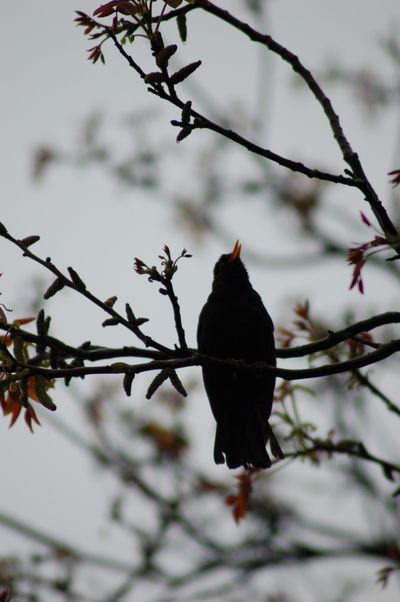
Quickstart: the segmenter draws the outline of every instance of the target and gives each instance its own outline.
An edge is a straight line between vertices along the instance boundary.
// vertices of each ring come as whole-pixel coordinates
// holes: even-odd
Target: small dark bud
[[[103,303],[109,307],[113,307],[115,303],[117,300],[117,296],[113,296],[109,298]]]
[[[172,369],[169,369],[169,373],[168,375],[171,383],[177,391],[179,393],[186,398],[187,394],[187,393],[176,371]]]
[[[159,293],[166,296],[168,293],[166,289],[160,288],[159,291]]]
[[[36,322],[37,334],[40,336],[47,334],[44,330],[45,313],[43,309],[41,309],[38,314]]]
[[[44,334],[47,335],[49,330],[51,321],[51,317],[49,316],[47,316],[44,322]]]
[[[164,81],[164,77],[162,73],[160,72],[151,72],[144,77],[144,83],[152,85],[156,84],[160,84]]]
[[[186,42],[187,36],[187,29],[186,14],[184,13],[180,13],[177,17],[177,25],[179,34],[182,41],[182,42]]]
[[[115,373],[120,373],[125,371],[129,369],[131,367],[125,362],[114,362],[110,366]]]
[[[140,317],[135,319],[135,325],[139,327],[143,324],[149,321],[149,319],[148,318]]]
[[[178,143],[190,135],[193,129],[191,126],[186,126],[180,130],[176,138],[176,142]]]
[[[46,300],[52,297],[53,296],[63,288],[64,288],[64,284],[60,278],[57,278],[50,286],[44,294],[43,296]]]
[[[123,387],[125,392],[127,396],[131,396],[131,394],[132,384],[135,377],[135,373],[132,371],[125,373],[123,380]]]
[[[19,241],[26,247],[28,247],[40,240],[40,236],[36,235],[32,235],[27,237]]]
[[[163,382],[169,378],[168,369],[164,369],[158,373],[150,384],[146,394],[146,399],[150,399],[152,396],[163,383]]]
[[[85,341],[79,346],[79,350],[80,349],[86,350],[91,348],[91,341]]]
[[[164,47],[164,44],[162,36],[159,30],[156,30],[158,31],[154,33],[151,38],[151,46],[154,53],[154,54],[158,54]]]
[[[68,271],[70,275],[72,281],[76,287],[79,291],[83,291],[87,289],[85,284],[74,269],[71,267],[67,267]]]
[[[134,313],[131,308],[128,302],[127,304],[126,302],[125,309],[128,321],[133,324],[137,321],[136,320]]]
[[[165,47],[159,52],[157,54],[155,58],[156,58],[156,63],[159,68],[166,68],[168,65],[169,60],[173,54],[177,51],[177,46],[174,44]]]
[[[110,319],[106,319],[102,324],[103,327],[110,326],[114,326],[119,324],[119,319],[117,318],[108,318]]]
[[[202,61],[200,60],[189,64],[180,69],[172,75],[170,79],[171,83],[175,85],[182,82],[188,77],[201,65]]]

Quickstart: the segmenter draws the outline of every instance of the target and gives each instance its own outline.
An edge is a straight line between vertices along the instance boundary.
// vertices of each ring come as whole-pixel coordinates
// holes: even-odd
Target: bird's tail
[[[268,422],[255,412],[246,416],[244,421],[231,420],[219,421],[217,425],[214,449],[214,461],[218,464],[224,463],[225,459],[229,468],[233,469],[243,465],[246,468],[250,466],[257,468],[267,468],[271,466],[271,459],[266,449],[266,445],[269,440],[272,455],[277,458],[283,458],[283,453],[277,440]]]

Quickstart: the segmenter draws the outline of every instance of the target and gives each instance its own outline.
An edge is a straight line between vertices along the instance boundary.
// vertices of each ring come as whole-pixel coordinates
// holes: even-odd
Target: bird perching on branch
[[[271,413],[276,376],[261,370],[249,370],[238,367],[209,364],[202,367],[204,384],[217,425],[214,449],[214,459],[217,464],[225,463],[232,469],[239,467],[269,468],[272,464],[266,446],[269,441],[272,454],[276,457],[284,456],[268,422]],[[276,361],[273,323],[258,294],[251,285],[247,271],[240,257],[241,246],[237,240],[232,253],[222,255],[215,265],[212,291],[200,314],[197,335],[199,352],[216,358],[241,360],[248,364],[263,362],[275,367]]]

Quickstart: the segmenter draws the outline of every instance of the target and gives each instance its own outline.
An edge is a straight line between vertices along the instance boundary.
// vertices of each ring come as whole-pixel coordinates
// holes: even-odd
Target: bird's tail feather
[[[269,443],[272,455],[276,458],[283,459],[284,455],[282,450],[269,423],[268,424],[268,435]]]
[[[271,460],[266,449],[266,445],[269,439],[272,455],[277,458],[282,458],[283,454],[278,442],[268,422],[255,412],[246,417],[245,423],[239,421],[227,420],[218,422],[217,425],[214,449],[214,461],[218,464],[224,463],[225,459],[228,467],[232,469],[241,466],[247,467],[252,466],[256,468],[267,468],[271,466]]]

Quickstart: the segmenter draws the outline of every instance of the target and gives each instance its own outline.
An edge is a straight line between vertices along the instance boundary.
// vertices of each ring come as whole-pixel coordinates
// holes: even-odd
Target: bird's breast
[[[273,327],[271,319],[259,298],[245,300],[238,298],[225,299],[223,302],[211,295],[200,315],[198,334],[199,351],[216,357],[240,359],[251,361],[261,360],[270,361],[275,357],[274,348]]]

